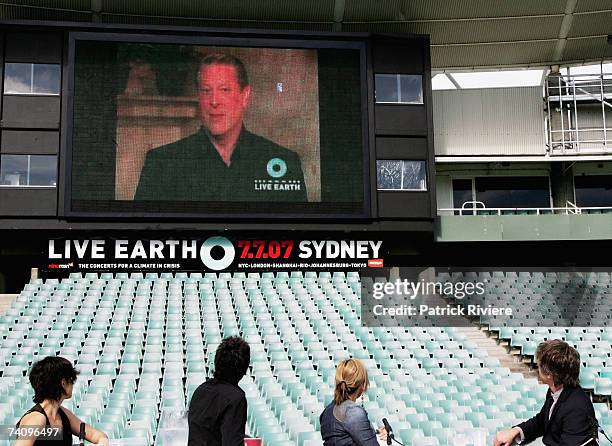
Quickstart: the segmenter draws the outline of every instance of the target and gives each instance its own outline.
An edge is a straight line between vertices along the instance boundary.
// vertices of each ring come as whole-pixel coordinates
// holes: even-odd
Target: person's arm
[[[244,444],[245,428],[247,420],[247,402],[245,397],[242,397],[241,399],[227,408],[221,420],[220,430],[221,434],[221,446],[243,446]]]
[[[545,403],[539,413],[530,419],[514,427],[519,428],[519,432],[522,432],[524,438],[520,438],[525,442],[530,442],[544,434],[545,421],[548,416],[548,412],[551,406]]]
[[[544,431],[545,419],[544,417],[548,415],[544,413],[550,407],[545,403],[539,413],[530,419],[513,427],[508,430],[498,432],[496,435],[494,446],[510,446],[515,439],[518,438],[523,442],[529,442],[543,435]]]
[[[19,427],[23,429],[44,429],[46,426],[46,418],[42,413],[38,412],[31,412],[22,418],[19,423]],[[36,437],[23,436],[19,436],[13,446],[33,446],[36,440]]]
[[[596,438],[597,428],[593,425],[596,421],[594,411],[586,402],[565,412],[562,416],[562,423],[563,429],[560,436],[559,446],[569,446],[581,444],[590,438]],[[556,416],[560,416],[559,411]]]
[[[508,430],[497,432],[495,437],[494,446],[511,446],[516,437],[520,437],[521,441],[524,439],[524,436],[521,429],[517,427],[514,427]]]
[[[105,433],[94,428],[90,424],[85,423],[85,439],[90,442],[97,445],[109,446],[109,441],[108,437]],[[80,430],[80,425],[84,422],[77,417],[69,410],[63,407],[62,406],[61,411],[62,409],[68,418],[73,435],[79,436]]]
[[[356,446],[378,446],[379,444],[376,437],[376,433],[372,427],[367,416],[367,412],[362,408],[358,406],[353,406],[347,410],[346,417],[344,425]]]

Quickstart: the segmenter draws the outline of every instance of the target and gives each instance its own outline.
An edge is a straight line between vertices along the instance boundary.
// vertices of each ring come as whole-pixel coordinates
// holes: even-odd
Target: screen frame
[[[62,95],[65,99],[62,110],[60,161],[63,197],[60,201],[59,217],[125,218],[166,219],[170,220],[185,219],[304,219],[312,220],[319,219],[365,220],[373,218],[374,212],[372,205],[372,165],[373,155],[371,139],[373,120],[371,114],[373,110],[372,100],[373,96],[368,67],[372,64],[366,39],[352,40],[327,40],[315,35],[310,40],[301,35],[296,40],[284,35],[280,37],[236,37],[211,35],[140,34],[92,32],[68,32],[68,50],[63,72]],[[92,211],[76,211],[72,209],[72,180],[75,60],[76,45],[78,41],[91,41],[121,43],[172,44],[256,48],[260,47],[298,49],[346,49],[359,51],[360,65],[361,104],[362,176],[363,202],[359,213],[350,214],[318,213],[282,213],[262,212],[252,213],[162,212],[112,211],[108,212]],[[281,206],[286,203],[278,202]]]

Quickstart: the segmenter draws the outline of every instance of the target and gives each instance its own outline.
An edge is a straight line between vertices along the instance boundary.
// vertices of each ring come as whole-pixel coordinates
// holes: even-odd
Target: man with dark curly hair
[[[71,398],[73,386],[76,381],[78,373],[70,361],[61,357],[49,356],[33,364],[29,375],[29,379],[35,393],[33,399],[36,404],[23,416],[17,424],[18,439],[14,446],[41,446],[45,445],[64,446],[71,446],[73,434],[78,436],[82,421],[69,410],[62,406],[63,400]],[[108,446],[109,442],[106,434],[85,423],[85,439],[92,443]],[[43,434],[35,437],[31,432],[39,431]],[[56,435],[52,428],[59,429]],[[24,435],[18,430],[21,426]]]
[[[247,342],[236,336],[224,338],[216,351],[214,363],[215,367],[214,377],[199,386],[195,391],[190,402],[188,418],[189,428],[188,446],[244,446],[245,429],[247,418],[247,403],[245,393],[237,384],[246,373],[250,362],[250,348]]]
[[[496,433],[495,446],[508,446],[517,442],[521,444],[530,442],[541,436],[544,444],[548,446],[575,445],[592,444],[588,442],[597,436],[596,419],[592,403],[584,391],[579,385],[580,355],[575,349],[563,341],[555,339],[541,343],[536,350],[536,359],[538,366],[539,380],[549,387],[544,405],[539,413],[532,418],[508,430]]]

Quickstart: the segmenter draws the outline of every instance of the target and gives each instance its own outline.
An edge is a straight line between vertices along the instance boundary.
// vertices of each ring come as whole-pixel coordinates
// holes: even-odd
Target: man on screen
[[[593,406],[589,398],[579,384],[580,357],[577,351],[566,343],[560,340],[550,340],[540,344],[537,349],[536,356],[540,381],[549,387],[544,405],[539,413],[532,418],[508,430],[496,433],[495,446],[509,446],[515,442],[519,444],[528,443],[541,436],[544,444],[548,446],[577,446],[586,444],[597,435],[596,420]]]
[[[199,107],[202,127],[195,133],[179,141],[148,151],[134,200],[221,201],[307,201],[306,189],[299,157],[293,152],[249,131],[244,127],[243,118],[250,104],[252,91],[244,64],[236,57],[224,54],[213,54],[207,56],[201,61],[197,76]]]

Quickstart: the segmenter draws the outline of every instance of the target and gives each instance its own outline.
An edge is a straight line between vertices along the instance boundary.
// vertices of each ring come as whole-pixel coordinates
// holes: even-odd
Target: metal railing
[[[547,129],[547,147],[550,155],[612,153],[612,122],[606,122],[606,113],[610,114],[612,110],[612,74],[602,74],[567,76],[557,74],[548,76],[545,83],[545,97],[547,109],[546,123]],[[594,104],[598,107],[594,114],[591,106],[585,104]]]
[[[563,207],[511,207],[487,208],[480,202],[468,202],[459,208],[438,208],[438,215],[457,215],[461,216],[468,215],[477,215],[481,216],[494,215],[568,215],[593,214],[612,214],[612,207],[578,207],[570,203]],[[468,207],[469,203],[481,203],[483,207]]]

